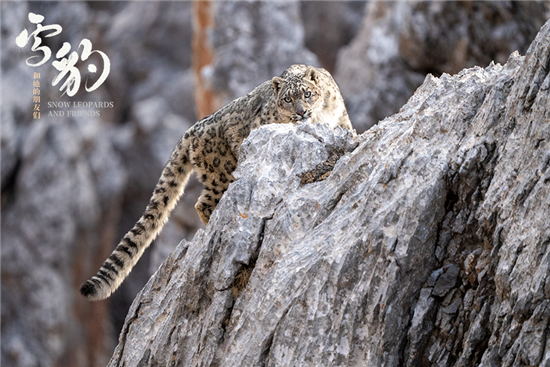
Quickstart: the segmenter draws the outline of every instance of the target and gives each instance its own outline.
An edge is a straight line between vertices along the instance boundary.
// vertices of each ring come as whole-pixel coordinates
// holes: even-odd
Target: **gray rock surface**
[[[357,33],[362,22],[366,1],[311,1],[300,1],[300,7],[305,34],[304,41],[307,48],[315,53],[322,67],[333,73],[338,53],[342,47],[348,44]]]
[[[46,104],[42,103],[42,119],[32,120],[32,83],[34,70],[23,62],[26,54],[18,49],[13,41],[19,32],[28,27],[29,3],[2,3],[2,189],[1,243],[2,247],[1,325],[2,329],[1,364],[6,367],[65,366],[98,366],[106,364],[114,340],[110,329],[108,304],[87,304],[78,299],[76,293],[78,278],[91,270],[90,260],[105,254],[116,230],[116,223],[120,215],[121,192],[126,182],[126,173],[110,139],[111,129],[103,125],[101,118],[93,117],[79,119],[47,117]],[[60,94],[57,88],[47,87],[45,81],[53,77],[53,72],[45,68],[40,70],[42,83],[41,94],[42,100],[51,100]],[[85,3],[77,3],[72,8],[73,18],[62,24],[68,30],[77,23],[77,19],[86,20]],[[40,8],[31,11],[48,11],[48,20],[57,21],[55,8],[40,4]],[[109,98],[103,91],[98,90],[96,96],[100,98]],[[69,33],[67,41],[75,43]],[[83,36],[75,32],[73,37]]]
[[[194,72],[197,83],[196,99],[199,118],[212,113],[233,100],[246,94],[263,82],[281,74],[289,65],[300,63],[319,66],[318,58],[304,46],[305,31],[301,20],[300,5],[298,1],[279,2],[261,1],[244,2],[240,1],[207,2],[195,4]]]
[[[550,1],[513,2],[509,1],[488,2],[484,1],[458,2],[404,2],[372,1],[366,7],[362,27],[350,45],[340,50],[336,64],[335,79],[341,86],[351,120],[360,133],[384,118],[398,111],[422,82],[426,74],[457,73],[462,69],[476,65],[487,65],[492,61],[504,63],[510,53],[516,50],[523,54],[543,24],[550,16]]]
[[[71,367],[104,366],[115,347],[115,341],[131,302],[150,276],[182,238],[190,239],[201,224],[193,208],[200,187],[192,182],[161,235],[110,302],[89,304],[78,298],[79,283],[95,272],[119,238],[131,227],[142,212],[171,149],[181,134],[195,119],[194,88],[209,85],[197,83],[191,61],[196,53],[191,41],[195,36],[193,26],[197,19],[191,2],[168,1],[126,2],[22,2],[1,1],[2,37],[0,57],[2,70],[1,143],[2,224],[1,231],[2,257],[2,323],[1,364],[6,367],[63,366]],[[360,3],[326,3],[292,2],[283,4],[250,1],[218,4],[210,15],[218,22],[208,29],[214,58],[205,73],[219,90],[212,90],[226,100],[246,92],[294,62],[317,63],[314,53],[321,64],[330,62],[355,30],[362,12]],[[47,22],[63,25],[63,34],[47,40],[54,52],[65,40],[75,46],[85,37],[111,57],[112,71],[104,86],[81,100],[95,99],[114,102],[114,108],[101,111],[101,117],[43,119],[37,123],[30,119],[32,69],[23,63],[29,52],[18,49],[12,41],[23,28],[30,26],[27,18],[29,10],[44,15]],[[440,246],[434,251],[439,262],[428,277],[435,282],[420,292],[417,328],[447,325],[449,317],[457,317],[463,304],[473,304],[475,292],[458,294],[446,283],[441,283],[446,300],[441,313],[430,292],[445,266],[452,264],[464,270],[469,280],[477,276],[476,263],[486,264],[480,247],[455,262],[444,263],[446,247]],[[538,4],[501,2],[497,5],[474,6],[468,14],[483,20],[486,14],[501,14],[504,22],[485,22],[490,29],[484,28],[497,45],[516,44],[519,39],[526,46],[534,37],[534,31],[544,12],[527,11]],[[423,17],[422,8],[408,6],[415,16],[405,16],[420,41],[426,39],[421,30],[441,35],[454,21],[448,12],[434,11],[435,16]],[[61,101],[59,90],[49,85],[56,74],[50,64],[41,67],[44,100]],[[322,167],[316,166],[313,175],[299,175],[301,185],[308,188],[306,177],[322,177],[328,167],[345,152],[337,149],[327,153],[329,158]],[[453,232],[465,229],[448,219],[441,232],[440,241],[451,241]],[[247,266],[237,275],[232,298],[236,298],[253,266]],[[362,91],[375,86],[359,84],[363,77],[341,79],[337,76],[340,87],[359,85]],[[532,320],[524,332],[525,338],[543,335]],[[431,339],[427,328],[417,338],[419,346]],[[476,32],[467,32],[468,42],[475,44]],[[490,60],[472,58],[473,62],[486,65]],[[461,284],[463,273],[458,273],[455,288]],[[394,102],[397,110],[408,96]],[[507,55],[512,51],[505,48],[498,55]],[[416,64],[422,61],[421,54],[416,54]],[[541,308],[536,315],[545,315]],[[511,342],[501,342],[503,348]]]
[[[464,70],[454,76],[428,77],[401,111],[356,138],[345,131],[310,125],[267,126],[253,132],[242,147],[235,181],[226,193],[205,230],[199,230],[191,242],[182,241],[134,301],[109,366],[167,365],[184,366],[318,366],[323,365],[406,366],[492,366],[547,365],[550,361],[550,347],[546,338],[550,318],[549,283],[550,235],[550,152],[548,142],[550,135],[550,22],[546,24],[524,57],[514,52],[505,65],[493,64]],[[327,179],[304,184],[300,178],[335,155],[340,156]]]
[[[192,236],[201,221],[182,205],[175,214],[175,218],[152,249],[149,261],[144,261],[112,304],[84,302],[78,294],[78,286],[88,276],[94,273],[122,234],[141,214],[171,150],[194,116],[191,64],[191,3],[160,2],[156,3],[2,2],[2,81],[1,142],[2,214],[1,233],[2,255],[2,329],[1,364],[6,367],[65,366],[70,367],[105,366],[115,346],[117,331],[116,310],[121,308],[120,328],[130,303],[153,272],[150,268],[160,263],[183,236]],[[20,50],[13,41],[24,28],[32,29],[28,17],[29,11],[45,16],[45,24],[60,24],[63,29],[62,34],[47,40],[54,53],[64,41],[75,47],[85,37],[111,58],[112,70],[104,86],[89,94],[79,91],[73,101],[113,101],[114,108],[99,110],[100,117],[48,117],[48,101],[72,101],[51,85],[56,73],[50,62],[35,70],[24,63],[31,49]],[[41,72],[42,119],[32,120],[32,81],[34,71]],[[186,199],[191,209],[201,187],[190,185]],[[181,42],[182,46],[174,49],[173,42]]]
[[[182,238],[190,238],[202,225],[193,207],[201,189],[196,180],[191,181],[182,200],[162,233],[118,292],[107,302],[91,304],[82,302],[77,291],[79,284],[95,272],[120,237],[132,226],[142,213],[171,150],[184,131],[195,121],[194,74],[192,69],[194,4],[188,1],[88,2],[7,2],[1,1],[2,48],[0,53],[2,73],[1,149],[2,217],[2,333],[1,364],[6,367],[63,366],[71,367],[104,366],[111,354],[129,306],[137,293]],[[216,82],[223,86],[224,96],[243,94],[295,62],[317,63],[315,56],[305,48],[299,2],[280,4],[265,2],[228,3],[218,4],[217,25],[212,34],[218,40],[214,45],[218,58],[213,67],[216,72]],[[43,101],[72,101],[50,84],[57,74],[50,62],[36,70],[26,65],[24,59],[31,56],[30,47],[22,51],[13,41],[24,28],[30,29],[29,12],[44,15],[46,24],[60,24],[63,28],[61,35],[47,39],[54,53],[67,41],[74,49],[83,38],[90,38],[94,47],[106,53],[111,60],[111,73],[101,88],[89,94],[78,92],[73,101],[112,101],[115,107],[101,110],[101,116],[90,118],[44,118],[50,110],[42,103],[43,119],[32,121],[32,79],[34,70],[41,73],[41,93]]]

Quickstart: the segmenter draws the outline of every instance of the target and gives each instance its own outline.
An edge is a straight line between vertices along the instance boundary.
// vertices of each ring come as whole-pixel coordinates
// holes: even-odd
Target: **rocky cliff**
[[[224,96],[246,93],[262,82],[281,72],[293,62],[316,62],[315,56],[305,48],[299,2],[282,3],[262,2],[230,2],[213,5],[209,15],[215,22],[207,23],[206,35],[214,38],[201,39],[199,8],[207,2],[169,1],[49,2],[1,1],[1,135],[1,168],[2,318],[1,365],[7,367],[104,367],[111,356],[126,313],[136,294],[182,238],[191,238],[202,225],[193,206],[202,188],[194,177],[186,189],[186,193],[161,234],[120,289],[108,302],[88,303],[79,296],[78,288],[82,281],[95,272],[121,236],[131,227],[143,212],[162,169],[178,139],[196,118],[195,92],[212,85],[221,87]],[[71,44],[74,51],[83,38],[89,38],[95,49],[105,52],[111,60],[111,74],[99,89],[89,94],[81,90],[73,99],[63,95],[51,82],[57,74],[50,62],[35,69],[25,64],[25,59],[34,55],[29,48],[19,49],[14,40],[24,28],[32,32],[33,27],[28,18],[30,11],[44,16],[44,25],[57,24],[64,29],[58,36],[44,39],[54,55],[64,42]],[[112,101],[113,108],[97,110],[101,116],[75,117],[49,117],[48,102],[92,101]],[[32,120],[33,75],[35,71],[41,73],[42,118]],[[214,71],[212,82],[198,80],[195,91],[194,72],[200,69]],[[194,63],[203,55],[197,50],[210,44],[212,65]],[[84,77],[87,63],[77,62]],[[276,55],[283,52],[288,56],[274,61]]]
[[[506,63],[466,69],[455,75],[429,76],[399,112],[361,135],[309,125],[267,126],[253,132],[241,148],[236,182],[229,187],[205,230],[199,230],[191,242],[183,240],[141,291],[132,305],[109,366],[322,366],[495,366],[546,365],[550,363],[550,341],[547,337],[550,318],[550,144],[550,22],[546,23],[524,57],[514,52]]]
[[[469,1],[465,2],[453,1],[416,2],[408,1],[370,1],[366,8],[361,29],[349,45],[343,48],[337,57],[335,77],[342,86],[342,92],[347,103],[350,117],[358,131],[362,132],[386,117],[397,112],[422,82],[427,72],[439,76],[443,73],[455,74],[461,70],[476,65],[488,65],[492,60],[504,64],[510,53],[517,50],[523,55],[540,28],[550,16],[550,1],[519,2],[515,1]]]
[[[132,300],[150,275],[149,262],[144,261],[112,303],[123,311],[113,310],[108,302],[91,304],[82,300],[77,291],[82,279],[96,271],[97,267],[112,250],[113,244],[140,215],[171,150],[194,116],[193,92],[191,67],[191,3],[161,2],[21,2],[1,2],[2,51],[1,170],[2,318],[1,366],[11,367],[87,367],[106,366],[116,341],[116,314],[122,314],[120,325]],[[33,30],[28,18],[29,11],[44,15],[44,25],[58,24],[64,29],[58,36],[46,39],[54,54],[64,42],[70,43],[74,50],[85,36],[110,58],[112,71],[104,84],[91,94],[81,91],[71,100],[51,83],[57,73],[50,62],[36,69],[26,65],[25,60],[33,52],[17,47],[14,40],[23,29]],[[181,237],[195,230],[198,219],[193,211],[190,216],[181,205],[175,218],[186,218],[171,223],[150,254],[151,259],[167,257],[162,243],[172,250]],[[48,108],[48,102],[77,102],[90,101],[112,101],[113,108],[97,109],[99,116],[69,117],[67,112],[61,117],[47,116],[54,108]],[[32,120],[32,85],[34,71],[41,74],[42,117]],[[194,186],[190,188],[187,200],[193,201]],[[196,185],[195,198],[201,188]]]
[[[345,94],[355,127],[362,132],[372,123],[399,110],[425,77],[425,73],[457,72],[467,66],[487,65],[492,58],[502,63],[515,48],[523,54],[548,16],[549,1],[517,2],[373,2],[291,1],[283,3],[255,1],[216,3],[205,9],[206,2],[169,1],[112,1],[106,2],[0,1],[2,103],[1,108],[1,301],[1,365],[7,367],[99,367],[107,364],[133,298],[182,238],[191,239],[201,224],[193,207],[201,187],[192,181],[166,227],[118,292],[108,302],[86,303],[78,295],[79,284],[96,270],[120,238],[140,216],[174,144],[185,129],[196,120],[195,109],[201,113],[201,93],[220,104],[247,91],[296,62],[318,63],[332,71]],[[32,55],[29,48],[20,50],[13,41],[22,29],[32,27],[28,19],[29,11],[45,16],[45,24],[60,24],[63,28],[61,35],[46,39],[54,54],[65,41],[75,48],[84,37],[109,56],[113,67],[104,85],[92,93],[66,98],[51,83],[57,73],[50,62],[35,70],[25,64],[25,58]],[[112,101],[115,107],[101,110],[101,116],[80,118],[64,117],[31,120],[33,71],[42,73],[43,112],[49,112],[46,101]],[[303,178],[304,183],[324,175],[340,153],[331,155],[329,162]],[[369,55],[388,57],[371,60]]]

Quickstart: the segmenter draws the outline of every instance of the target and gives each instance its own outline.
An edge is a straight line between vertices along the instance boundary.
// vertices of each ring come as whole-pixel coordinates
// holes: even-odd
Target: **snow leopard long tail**
[[[182,195],[190,175],[194,168],[190,161],[189,140],[182,137],[178,143],[163,171],[144,213],[131,230],[125,235],[112,253],[104,262],[97,274],[83,283],[80,289],[81,294],[91,301],[101,300],[110,296],[121,284],[141,257],[144,251],[158,235],[168,219],[178,200]]]

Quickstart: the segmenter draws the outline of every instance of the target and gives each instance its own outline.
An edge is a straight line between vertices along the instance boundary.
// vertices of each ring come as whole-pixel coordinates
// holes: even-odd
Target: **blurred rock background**
[[[438,77],[442,73],[454,74],[465,68],[476,65],[485,66],[492,61],[504,64],[511,53],[516,50],[523,54],[549,15],[549,2],[468,2],[369,2],[358,34],[348,45],[338,52],[335,75],[347,102],[351,121],[362,132],[386,117],[398,111],[421,83],[428,72]]]
[[[513,50],[523,54],[550,13],[550,2],[262,2],[86,2],[1,2],[1,68],[2,72],[1,145],[1,281],[2,366],[106,366],[131,300],[181,238],[190,239],[201,224],[193,207],[202,187],[193,180],[167,226],[120,289],[108,302],[88,303],[78,295],[79,284],[96,271],[118,240],[139,218],[176,141],[193,122],[279,73],[292,63],[306,63],[325,67],[334,74],[347,102],[351,121],[361,133],[378,121],[398,111],[428,74],[455,73],[466,67],[505,61]],[[29,11],[45,16],[44,25],[59,24],[64,28],[61,34],[43,41],[54,53],[67,41],[75,48],[83,38],[89,38],[95,49],[105,52],[111,60],[111,72],[105,83],[91,94],[82,90],[70,98],[50,84],[57,74],[50,61],[36,69],[24,63],[31,54],[30,47],[18,48],[13,41],[23,29],[35,30],[28,18]],[[48,117],[47,101],[112,101],[115,107],[101,110],[98,117]],[[32,120],[32,84],[34,72],[40,72],[42,119]]]

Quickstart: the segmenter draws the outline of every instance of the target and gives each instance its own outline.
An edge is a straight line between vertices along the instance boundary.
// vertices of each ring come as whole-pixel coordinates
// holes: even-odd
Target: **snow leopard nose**
[[[304,117],[304,115],[305,115],[307,111],[303,107],[299,106],[298,107],[296,112],[299,116]]]

